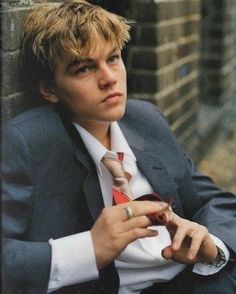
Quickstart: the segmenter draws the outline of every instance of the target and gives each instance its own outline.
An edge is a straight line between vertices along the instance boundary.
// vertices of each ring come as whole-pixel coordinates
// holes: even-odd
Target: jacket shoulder
[[[133,121],[135,125],[147,126],[146,127],[155,125],[159,128],[164,127],[169,129],[169,125],[166,119],[157,106],[150,102],[141,100],[130,99],[127,102],[126,112],[123,121],[132,124]]]
[[[31,122],[36,121],[44,120],[50,117],[50,116],[54,116],[56,115],[54,110],[53,107],[49,106],[42,106],[30,109],[23,112],[19,114],[5,123],[6,126],[22,126]]]
[[[55,146],[55,141],[58,145],[61,141],[62,146],[67,138],[67,134],[63,125],[60,117],[53,107],[47,106],[41,106],[24,112],[18,115],[12,119],[7,122],[3,127],[2,137],[4,145],[8,145],[13,144],[13,145],[26,144],[32,149],[36,146],[39,148],[48,148],[49,150]]]

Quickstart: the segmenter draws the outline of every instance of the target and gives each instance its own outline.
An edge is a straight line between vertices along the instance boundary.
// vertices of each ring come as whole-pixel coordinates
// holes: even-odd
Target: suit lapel
[[[169,174],[166,168],[161,159],[161,154],[157,154],[155,146],[149,142],[144,142],[144,139],[140,136],[134,133],[132,130],[128,129],[121,124],[121,128],[127,140],[137,159],[137,164],[139,168],[145,176],[151,185],[154,191],[159,194],[164,199],[162,200],[169,201],[172,197],[174,200],[172,208],[177,212],[182,212],[181,203],[177,192],[177,188],[175,183],[173,179]],[[159,144],[156,141],[155,144]]]
[[[94,221],[97,219],[101,212],[101,211],[104,207],[103,197],[102,194],[100,185],[96,171],[96,167],[94,165],[94,168],[90,170],[90,171],[87,176],[84,183],[84,193],[88,206],[91,215]]]
[[[83,186],[84,196],[86,200],[90,213],[94,221],[96,220],[104,206],[103,198],[98,177],[96,171],[96,167],[85,146],[78,132],[72,123],[66,118],[62,116],[61,118],[64,125],[66,129],[72,140],[73,145],[75,154],[75,158],[78,163],[83,166],[86,176]]]
[[[155,192],[159,193],[164,200],[169,198],[170,197],[170,193],[175,187],[174,183],[172,181],[169,177],[166,170],[161,161],[157,157],[153,156],[146,151],[141,151],[133,147],[133,150],[135,155],[137,159],[137,163],[139,167],[150,183],[153,188]]]
[[[76,160],[81,163],[86,167],[87,171],[87,175],[83,184],[84,197],[85,197],[90,213],[94,221],[96,220],[104,207],[104,205],[102,193],[99,181],[97,174],[96,167],[94,163],[88,153],[86,148],[86,155],[81,149],[81,145],[76,144],[75,146],[75,150]],[[84,147],[83,150],[85,147],[77,131],[77,135],[80,139]]]

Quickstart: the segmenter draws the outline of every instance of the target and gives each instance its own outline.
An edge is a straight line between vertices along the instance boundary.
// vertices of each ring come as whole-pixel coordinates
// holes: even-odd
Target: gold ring
[[[125,207],[124,209],[127,215],[128,219],[134,218],[133,217],[133,212],[131,208],[132,207]]]

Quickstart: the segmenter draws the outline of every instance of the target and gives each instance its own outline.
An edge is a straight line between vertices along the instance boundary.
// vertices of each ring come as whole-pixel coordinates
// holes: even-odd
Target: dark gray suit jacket
[[[33,294],[46,293],[50,270],[50,262],[51,254],[48,242],[50,238],[58,238],[84,231],[89,230],[104,206],[100,187],[95,167],[80,137],[72,124],[52,107],[44,106],[26,112],[9,121],[4,129],[3,138],[3,163],[2,167],[3,179],[2,187],[4,244],[3,249],[3,276],[5,288],[11,293]],[[127,104],[126,114],[119,124],[127,140],[137,159],[138,166],[147,178],[155,191],[161,194],[163,198],[174,197],[173,208],[178,215],[198,222],[206,226],[210,232],[224,241],[232,253],[236,253],[236,240],[234,232],[236,225],[236,199],[234,195],[219,190],[210,179],[198,173],[189,158],[187,158],[177,143],[165,120],[158,110],[149,103],[130,100]],[[57,291],[57,293],[116,293],[119,286],[119,278],[112,263],[110,266],[100,272],[100,279],[89,283],[78,285]]]

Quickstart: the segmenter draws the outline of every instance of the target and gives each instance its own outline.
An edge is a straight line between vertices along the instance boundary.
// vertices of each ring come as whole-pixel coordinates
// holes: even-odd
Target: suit
[[[17,116],[6,124],[3,135],[3,162],[2,166],[3,180],[2,188],[4,245],[3,250],[5,288],[13,290],[5,293],[27,293],[31,294],[46,293],[50,270],[51,251],[48,242],[50,238],[54,239],[84,231],[90,230],[104,206],[101,189],[94,164],[74,126],[61,113],[50,106],[43,106],[28,111]],[[173,210],[179,215],[198,222],[206,226],[210,232],[221,239],[234,255],[236,251],[236,239],[232,232],[236,225],[236,199],[234,195],[222,191],[215,186],[210,179],[198,173],[190,159],[186,156],[178,145],[165,120],[158,110],[148,102],[128,101],[125,116],[118,122],[127,140],[137,159],[138,166],[148,180],[155,191],[161,194],[164,199],[173,198]],[[100,271],[100,280],[59,290],[57,293],[116,293],[119,286],[119,278],[112,262],[106,269]]]

